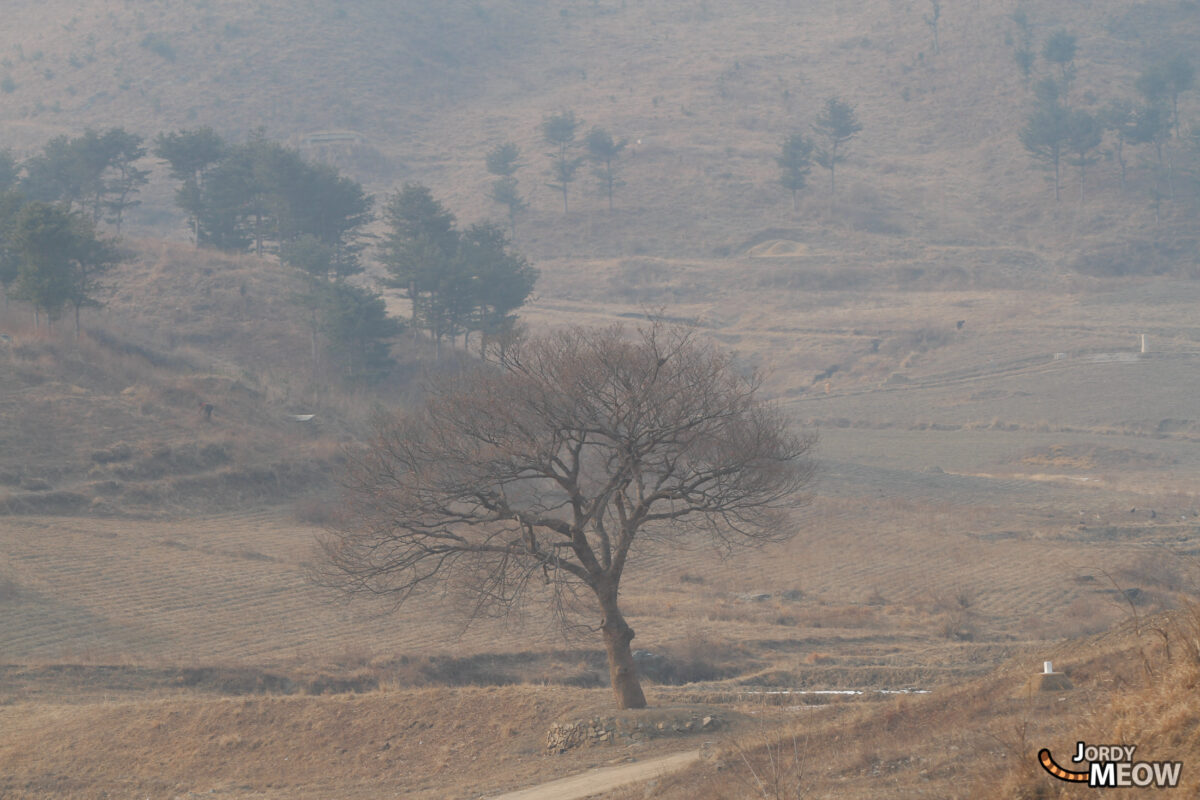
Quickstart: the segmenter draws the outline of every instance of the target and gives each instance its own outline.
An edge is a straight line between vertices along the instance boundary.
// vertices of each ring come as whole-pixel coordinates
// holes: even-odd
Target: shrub
[[[141,46],[146,49],[160,56],[168,61],[173,62],[176,60],[176,53],[174,48],[169,39],[162,34],[154,33],[149,33],[141,40]]]

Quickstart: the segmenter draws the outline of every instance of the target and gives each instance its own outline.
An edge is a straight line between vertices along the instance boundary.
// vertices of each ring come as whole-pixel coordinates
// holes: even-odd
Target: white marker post
[[[1053,670],[1052,661],[1044,661],[1044,674],[1052,674]]]

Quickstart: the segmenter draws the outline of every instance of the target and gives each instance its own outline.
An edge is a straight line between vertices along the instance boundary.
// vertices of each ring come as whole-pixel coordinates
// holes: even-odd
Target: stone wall
[[[715,715],[695,711],[664,715],[660,712],[628,717],[601,717],[553,724],[546,735],[546,751],[550,753],[562,753],[577,747],[632,743],[665,736],[679,736],[716,730],[723,724]]]

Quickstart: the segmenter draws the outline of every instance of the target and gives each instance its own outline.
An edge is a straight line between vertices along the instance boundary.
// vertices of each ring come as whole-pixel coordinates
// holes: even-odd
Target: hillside
[[[101,311],[84,315],[84,333],[76,339],[68,322],[51,331],[34,328],[29,312],[14,302],[0,319],[5,336],[0,346],[0,474],[4,486],[0,507],[11,513],[161,514],[295,501],[307,490],[328,490],[335,465],[341,458],[339,441],[364,427],[368,410],[343,391],[316,389],[310,369],[309,335],[288,296],[300,287],[296,277],[274,263],[197,251],[187,246],[143,242],[132,245],[127,261],[107,276]],[[317,414],[314,420],[297,422],[296,415]],[[204,403],[214,407],[208,418],[199,410]]]
[[[1092,167],[1090,200],[1080,205],[1069,167],[1060,204],[1017,139],[1033,94],[1014,62],[1015,9],[1026,12],[1036,47],[1059,27],[1077,35],[1075,102],[1092,110],[1117,97],[1135,97],[1134,80],[1156,57],[1176,51],[1199,61],[1200,23],[1189,1],[977,3],[944,9],[939,27],[940,52],[934,55],[922,3],[878,0],[847,10],[836,2],[702,5],[684,2],[495,2],[430,6],[422,3],[230,2],[120,4],[52,1],[13,3],[1,45],[0,73],[12,80],[0,110],[0,138],[26,155],[54,134],[119,124],[149,137],[162,130],[209,125],[237,140],[255,127],[341,165],[379,194],[394,190],[403,179],[425,182],[466,220],[500,215],[487,200],[483,153],[506,138],[520,144],[527,166],[517,174],[533,206],[520,225],[519,244],[532,257],[705,256],[733,252],[767,228],[791,228],[799,239],[834,236],[846,259],[868,266],[874,254],[857,246],[861,234],[966,247],[962,265],[991,265],[992,248],[1019,246],[1051,267],[1070,266],[1084,249],[1109,247],[1130,237],[1169,240],[1194,219],[1188,200],[1164,205],[1157,225],[1147,193],[1149,150],[1136,149],[1130,189],[1122,194],[1113,162]],[[579,179],[570,215],[544,183],[547,165],[537,126],[547,114],[565,108],[630,140],[614,214]],[[800,213],[791,212],[773,160],[786,133],[807,129],[825,98],[834,94],[854,103],[864,128],[850,146],[838,200],[830,210],[826,175],[814,168]],[[169,188],[161,171],[136,224],[142,232],[172,230]],[[1195,117],[1195,91],[1179,97],[1184,123]],[[339,144],[321,144],[312,133],[348,132]],[[1033,79],[1050,73],[1040,58]],[[1184,254],[1171,269],[1195,262]]]
[[[704,746],[704,764],[611,798],[742,796],[782,742],[822,797],[1048,796],[1051,779],[1031,767],[1037,747],[1135,739],[1153,759],[1195,752],[1196,619],[1188,600],[1200,595],[1200,411],[1196,155],[1172,141],[1176,196],[1151,199],[1159,180],[1150,146],[1132,148],[1127,189],[1110,155],[1089,168],[1085,203],[1069,166],[1060,202],[1017,138],[1046,61],[1025,81],[1014,60],[1015,12],[1025,11],[1037,46],[1059,28],[1079,37],[1071,102],[1094,111],[1114,97],[1134,97],[1137,75],[1166,52],[1200,62],[1200,13],[1194,0],[943,3],[935,54],[926,0],[701,3],[678,0],[479,0],[471,2],[288,0],[10,0],[0,32],[0,146],[26,158],[52,136],[119,124],[142,135],[208,124],[234,142],[258,128],[362,181],[378,202],[406,181],[424,182],[464,224],[502,214],[488,199],[484,152],[509,138],[520,146],[529,210],[518,219],[516,245],[542,273],[521,321],[535,334],[566,325],[636,324],[650,312],[692,326],[764,376],[763,392],[818,439],[818,478],[793,541],[750,551],[639,546],[620,595],[654,713],[718,717],[728,729],[657,727],[666,737],[605,742],[556,755],[544,746],[550,725],[611,715],[604,655],[596,636],[551,627],[533,602],[521,618],[465,626],[471,607],[439,585],[403,607],[343,603],[308,580],[316,540],[334,508],[339,471],[380,411],[404,406],[434,362],[424,334],[406,331],[391,346],[399,367],[380,385],[350,386],[312,368],[309,322],[292,301],[301,283],[276,260],[193,248],[161,163],[127,222],[123,263],[103,278],[102,307],[83,311],[83,330],[34,328],[29,308],[14,300],[0,309],[0,797],[482,797],[602,765]],[[586,170],[571,190],[569,214],[547,182],[541,120],[563,108],[628,140],[613,212]],[[830,199],[827,172],[815,166],[795,212],[774,163],[785,134],[809,129],[825,97],[852,102],[862,123]],[[1029,695],[1026,679],[1051,657],[1076,681],[1075,694]],[[1183,128],[1200,121],[1200,89],[1179,96]],[[387,289],[390,310],[404,316],[409,301]],[[381,274],[370,249],[366,279]]]

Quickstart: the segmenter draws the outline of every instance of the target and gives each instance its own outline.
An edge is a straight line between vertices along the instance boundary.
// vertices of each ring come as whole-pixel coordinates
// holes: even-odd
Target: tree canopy
[[[780,179],[782,186],[792,194],[793,210],[798,210],[797,193],[805,188],[808,175],[811,169],[814,146],[813,142],[802,134],[793,132],[783,143],[780,156],[775,159],[781,171]]]
[[[485,222],[460,232],[454,215],[435,199],[428,187],[409,183],[389,199],[384,214],[390,230],[384,237],[380,257],[389,272],[391,285],[403,291],[410,301],[413,324],[429,332],[440,350],[442,339],[479,330],[484,336],[500,335],[512,325],[512,312],[524,304],[531,293],[538,274],[522,256],[513,251],[503,230]]]
[[[515,238],[517,216],[529,206],[518,190],[518,182],[514,174],[520,166],[520,150],[513,142],[506,142],[493,148],[486,154],[485,161],[489,173],[497,177],[492,184],[489,196],[493,201],[507,208],[511,233]]]
[[[854,107],[835,97],[831,97],[827,100],[812,126],[818,138],[819,142],[815,148],[817,163],[830,171],[831,181],[831,197],[836,193],[836,166],[846,159],[844,150],[838,152],[861,131],[862,127],[856,116]]]
[[[306,162],[298,151],[267,139],[259,132],[243,145],[228,146],[209,128],[159,135],[154,152],[170,164],[171,175],[182,182],[176,194],[176,202],[188,215],[198,244],[234,252],[251,248],[261,255],[269,244],[279,250],[290,249],[303,237],[311,237],[332,251],[328,269],[336,276],[345,277],[362,271],[363,228],[372,220],[373,197],[367,195],[360,184],[340,174],[330,165]]]
[[[646,706],[629,646],[635,634],[622,615],[617,595],[627,565],[648,542],[662,548],[702,540],[728,546],[781,541],[795,531],[787,512],[801,502],[814,468],[807,458],[814,440],[792,432],[788,417],[759,396],[759,380],[736,367],[731,357],[688,331],[655,325],[637,330],[574,328],[516,343],[498,364],[443,377],[430,386],[421,408],[381,421],[368,447],[351,467],[343,519],[321,543],[323,556],[314,578],[352,594],[379,595],[399,604],[433,584],[448,580],[472,596],[477,614],[503,614],[518,608],[533,586],[548,586],[547,615],[567,614],[572,607],[599,615],[616,704],[624,709]]]
[[[568,211],[568,186],[576,179],[576,174],[583,161],[582,157],[571,155],[572,149],[580,122],[572,110],[565,110],[543,119],[541,129],[544,141],[555,149],[547,155],[551,159],[550,180],[547,186],[562,193],[564,214]]]
[[[594,174],[605,190],[608,200],[609,211],[613,210],[613,198],[614,188],[622,183],[616,176],[616,161],[628,143],[628,139],[615,140],[607,130],[594,126],[589,132],[585,141],[589,159],[592,161]]]
[[[101,132],[90,128],[78,137],[59,136],[52,139],[43,147],[42,152],[25,162],[25,176],[21,184],[22,192],[31,200],[44,203],[64,203],[85,212],[94,224],[104,220],[114,223],[119,231],[125,211],[139,203],[134,197],[148,181],[148,172],[135,164],[147,154],[141,137],[117,127]]]
[[[89,219],[78,212],[73,212],[62,206],[33,202],[22,206],[12,227],[12,240],[16,250],[17,268],[14,295],[32,304],[36,311],[45,313],[48,320],[58,319],[65,307],[74,307],[75,333],[79,333],[79,311],[84,306],[97,304],[95,297],[99,276],[116,262],[117,255],[111,243],[97,237]]]
[[[1036,87],[1037,102],[1019,134],[1022,144],[1034,159],[1052,172],[1056,201],[1061,197],[1061,162],[1067,147],[1070,130],[1070,113],[1062,101],[1059,84],[1051,78],[1045,78]]]

